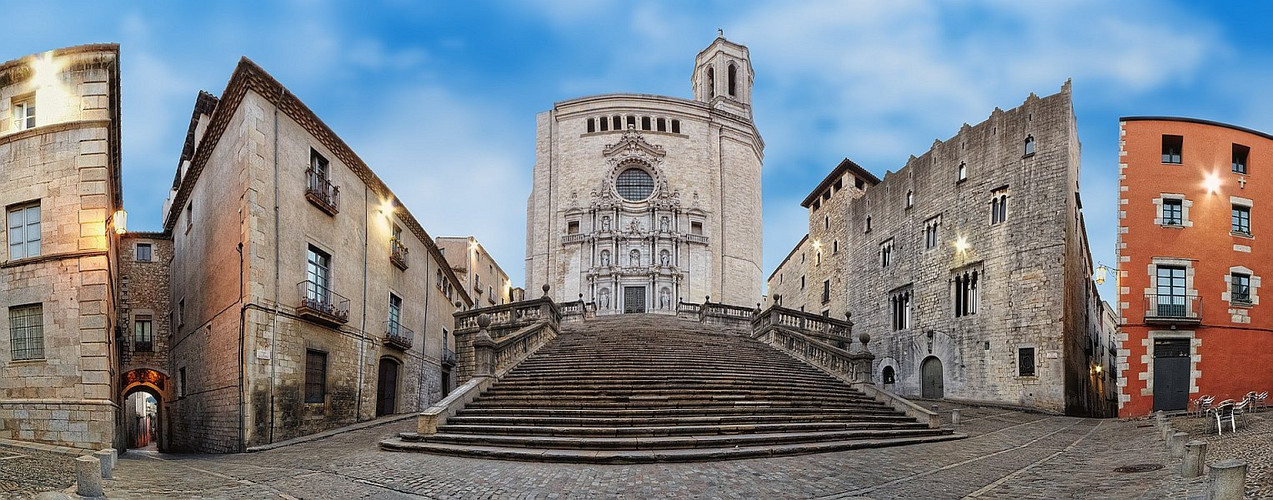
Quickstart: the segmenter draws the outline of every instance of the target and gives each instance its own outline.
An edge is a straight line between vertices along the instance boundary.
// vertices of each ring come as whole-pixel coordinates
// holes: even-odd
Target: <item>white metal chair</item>
[[[1231,400],[1225,400],[1208,412],[1215,417],[1217,424],[1217,430],[1219,435],[1223,435],[1223,422],[1228,421],[1230,424],[1231,432],[1236,432],[1235,409],[1235,403]]]
[[[1214,400],[1214,396],[1202,396],[1194,401],[1194,410],[1198,417],[1204,417],[1209,411]]]

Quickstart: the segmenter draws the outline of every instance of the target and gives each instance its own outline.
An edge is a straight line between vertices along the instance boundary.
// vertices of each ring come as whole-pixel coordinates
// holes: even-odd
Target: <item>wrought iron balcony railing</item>
[[[327,175],[322,174],[310,167],[306,172],[307,179],[306,190],[306,198],[312,203],[330,215],[335,215],[339,210],[339,188],[331,183]]]
[[[414,331],[394,321],[385,321],[385,328],[386,333],[384,341],[386,345],[404,350],[410,349],[413,343],[414,337]]]
[[[408,256],[409,258],[409,249],[399,240],[395,238],[391,240],[391,250],[390,259],[393,264],[404,271],[409,267]]]
[[[442,351],[441,364],[448,366],[454,366],[456,363],[456,357],[455,352],[451,349],[444,346]]]
[[[322,322],[332,324],[342,324],[348,322],[349,312],[349,299],[332,291],[327,287],[313,281],[308,280],[298,283],[299,299],[299,304],[297,308],[297,314],[303,317],[307,317]]]
[[[1196,295],[1186,295],[1146,294],[1144,303],[1145,323],[1190,324],[1199,323],[1202,315],[1202,297]]]

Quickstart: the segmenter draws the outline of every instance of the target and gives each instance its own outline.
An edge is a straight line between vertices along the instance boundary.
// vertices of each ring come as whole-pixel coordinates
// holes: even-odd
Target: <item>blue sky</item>
[[[434,235],[476,235],[518,283],[523,279],[525,204],[534,157],[534,116],[557,101],[595,93],[634,92],[689,97],[693,57],[723,28],[728,39],[750,46],[755,72],[754,115],[767,146],[764,169],[764,272],[767,276],[804,232],[807,218],[798,202],[845,155],[881,176],[960,128],[986,119],[994,107],[1014,108],[1030,93],[1052,94],[1071,77],[1083,151],[1081,188],[1094,259],[1114,266],[1117,190],[1117,118],[1126,115],[1189,115],[1273,132],[1273,38],[1264,23],[1273,12],[1270,2],[1016,1],[919,2],[613,2],[582,0],[510,2],[401,2],[29,2],[7,5],[0,60],[60,47],[101,41],[122,44],[124,190],[132,230],[154,230],[174,171],[196,91],[221,92],[239,57],[246,54],[290,88],[362,156]]]

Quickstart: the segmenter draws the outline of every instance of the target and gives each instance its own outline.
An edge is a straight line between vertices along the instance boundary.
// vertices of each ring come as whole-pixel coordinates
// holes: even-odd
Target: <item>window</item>
[[[727,82],[728,92],[729,96],[733,97],[736,96],[736,66],[731,63],[728,67]]]
[[[183,297],[179,302],[177,312],[177,322],[178,326],[184,325],[185,313],[185,301]]]
[[[822,303],[825,304],[829,302],[831,293],[830,292],[830,280],[824,280],[823,288],[822,293]]]
[[[800,287],[801,290],[804,290],[806,285],[806,278],[805,276],[801,276]]]
[[[579,221],[568,221],[567,226],[567,234],[578,234],[580,230],[580,225]]]
[[[588,118],[586,123],[587,129],[588,134],[596,131],[596,124],[594,118]]]
[[[958,273],[954,279],[954,305],[955,317],[969,316],[977,312],[979,293],[978,288],[979,272],[975,270]]]
[[[1232,144],[1232,171],[1236,173],[1245,174],[1247,173],[1247,160],[1249,153],[1249,147],[1236,144]]]
[[[885,366],[882,371],[881,377],[883,384],[896,384],[895,375],[895,369],[891,366]]]
[[[905,208],[909,209],[913,207],[913,191],[907,190],[906,197]]]
[[[864,189],[865,185],[865,181],[860,178],[855,177],[854,180],[854,187],[860,190]]]
[[[891,324],[892,330],[896,331],[905,329],[910,327],[911,312],[910,308],[911,292],[909,289],[904,291],[894,293],[890,298]]]
[[[1163,198],[1162,203],[1162,207],[1163,213],[1162,224],[1168,226],[1183,226],[1183,210],[1184,200],[1180,199]]]
[[[812,204],[812,208],[815,213],[821,206],[820,200],[814,200]]]
[[[600,131],[609,131],[609,119],[603,117],[598,120],[599,124]]]
[[[626,123],[628,128],[631,129],[635,129],[636,127],[636,117],[630,115],[626,117]]]
[[[11,348],[11,359],[14,361],[44,359],[44,344],[42,310],[42,304],[9,307],[9,321]]]
[[[829,217],[830,216],[824,216],[824,227],[825,229],[829,229],[830,228]]]
[[[838,192],[839,190],[843,189],[843,181],[841,177],[840,179],[836,179],[833,185],[833,190]]]
[[[622,118],[616,115],[612,117],[612,128],[617,131],[622,130]]]
[[[1159,265],[1156,270],[1156,299],[1154,303],[1156,307],[1157,316],[1164,317],[1186,317],[1186,268],[1181,266],[1175,266]]]
[[[15,132],[34,128],[36,126],[35,115],[35,104],[33,96],[20,100],[14,100],[11,107]]]
[[[1035,140],[1032,135],[1028,135],[1024,142],[1024,152],[1023,156],[1030,156],[1035,154]]]
[[[864,232],[868,234],[871,230],[871,216],[868,215],[865,219],[865,228]]]
[[[838,253],[838,240],[834,240],[833,243],[833,255]]]
[[[187,393],[187,385],[186,368],[181,366],[178,373],[178,398],[184,398]]]
[[[1182,155],[1183,137],[1176,135],[1162,135],[1162,162],[1170,164],[1178,164],[1182,163]]]
[[[893,240],[890,238],[881,244],[880,253],[882,267],[890,267],[893,248]]]
[[[389,302],[388,331],[393,334],[398,334],[401,319],[402,299],[396,295],[391,293],[390,295]]]
[[[41,255],[41,237],[40,206],[37,202],[32,204],[17,205],[9,208],[7,212],[7,235],[9,247],[9,259],[13,260]]]
[[[991,213],[991,224],[994,225],[1004,222],[1006,219],[1006,203],[1007,199],[1006,188],[1001,188],[992,192]]]
[[[149,352],[153,351],[153,324],[151,315],[137,315],[134,320],[134,352]]]
[[[680,124],[679,120],[675,119],[671,119],[671,132],[674,133],[680,133]]]
[[[703,235],[703,226],[702,222],[694,221],[691,224],[691,234],[698,235]]]
[[[186,224],[186,230],[187,235],[192,227],[193,223],[193,203],[191,200],[187,205],[185,212]]]
[[[821,250],[819,250],[816,255],[816,266],[820,266],[821,264],[822,258],[821,260],[822,254]]]
[[[940,218],[934,217],[925,222],[925,250],[936,248],[939,241],[939,234],[938,229],[940,225]]]
[[[331,256],[312,245],[309,245],[307,250],[306,289],[306,299],[314,302],[318,305],[326,305],[330,303],[330,272]]]
[[[967,166],[965,162],[961,162],[958,167],[957,176],[957,182],[967,180]]]
[[[325,401],[326,379],[326,372],[327,352],[310,349],[306,351],[305,388],[305,403],[322,403]]]
[[[648,117],[642,117],[641,122],[641,126],[642,130],[651,130],[651,118],[647,116]]]
[[[654,188],[654,182],[650,174],[643,169],[642,168],[629,168],[621,172],[616,179],[615,186],[620,196],[629,201],[642,201],[650,197]]]
[[[137,243],[135,249],[135,261],[140,262],[152,262],[152,245],[149,243]]]
[[[1251,275],[1243,273],[1232,273],[1230,281],[1231,283],[1231,293],[1232,301],[1245,304],[1251,304],[1251,292],[1250,287]]]
[[[1250,220],[1250,206],[1235,205],[1232,205],[1231,228],[1232,232],[1244,235],[1251,235]]]
[[[1018,349],[1018,375],[1024,377],[1031,377],[1036,375],[1035,364],[1035,347],[1022,347]]]
[[[667,130],[667,124],[665,118],[657,118],[656,123],[657,131],[664,132]]]
[[[715,98],[715,91],[714,68],[709,67],[707,71],[707,84],[708,88],[709,98]]]

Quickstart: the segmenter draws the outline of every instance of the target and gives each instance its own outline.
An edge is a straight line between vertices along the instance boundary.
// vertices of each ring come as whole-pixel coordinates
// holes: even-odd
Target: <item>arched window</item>
[[[715,96],[714,68],[709,67],[707,71],[707,82],[709,93],[709,98],[714,98]]]
[[[731,63],[728,67],[728,94],[732,97],[736,96],[736,66]]]
[[[967,167],[965,162],[961,162],[958,167],[957,181],[962,181],[967,179]]]
[[[1028,156],[1035,154],[1035,140],[1032,135],[1028,135],[1024,142],[1024,155]]]
[[[871,230],[871,216],[868,215],[865,220],[865,231],[863,232],[868,232],[868,234]]]
[[[895,369],[891,366],[885,366],[882,371],[882,384],[895,384]]]
[[[908,190],[906,194],[906,208],[911,208],[913,205],[913,192],[909,190]]]

